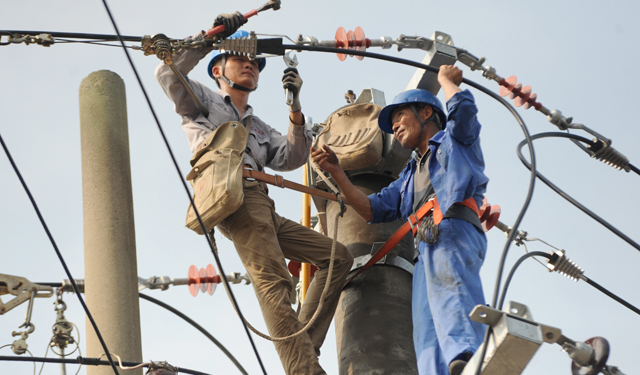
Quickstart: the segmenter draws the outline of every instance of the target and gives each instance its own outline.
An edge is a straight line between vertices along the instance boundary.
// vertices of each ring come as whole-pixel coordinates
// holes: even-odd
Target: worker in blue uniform
[[[440,213],[425,216],[420,222],[417,232],[419,253],[414,269],[412,303],[414,342],[420,375],[459,375],[472,355],[483,341],[484,329],[482,325],[470,320],[469,314],[474,306],[485,303],[479,272],[486,253],[487,241],[478,218],[477,207],[481,205],[488,181],[484,173],[484,162],[479,140],[480,124],[477,119],[477,108],[470,92],[459,88],[463,73],[454,66],[441,66],[438,76],[438,80],[446,96],[448,113],[447,117],[438,98],[427,91],[418,89],[405,91],[394,98],[393,104],[387,106],[380,112],[378,120],[380,128],[393,136],[404,148],[414,150],[417,156],[410,161],[397,180],[379,192],[368,196],[353,186],[340,166],[337,155],[326,145],[319,149],[312,148],[312,158],[324,170],[331,174],[346,201],[366,222],[375,223],[406,219],[432,198],[436,200]]]

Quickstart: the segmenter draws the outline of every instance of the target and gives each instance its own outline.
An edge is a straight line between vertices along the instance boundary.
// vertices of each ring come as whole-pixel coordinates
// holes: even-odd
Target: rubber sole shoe
[[[468,362],[464,360],[455,360],[450,363],[449,368],[449,373],[452,375],[460,375],[463,371]]]

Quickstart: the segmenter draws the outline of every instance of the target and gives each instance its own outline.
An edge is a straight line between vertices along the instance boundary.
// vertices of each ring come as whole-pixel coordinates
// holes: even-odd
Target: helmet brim
[[[212,72],[212,69],[215,64],[223,55],[227,54],[226,52],[222,53],[218,50],[214,50],[211,58],[207,68],[208,75],[213,79],[215,79]],[[227,38],[231,39],[240,38],[245,38],[249,36],[248,32],[243,30],[239,30]],[[255,59],[259,62],[258,63],[259,72],[262,72],[266,65],[266,58]],[[259,52],[258,55],[262,55]]]
[[[208,73],[210,77],[210,78],[215,79],[212,72],[212,69],[215,64],[224,54],[218,53],[218,54],[212,57],[208,65]],[[259,71],[260,73],[265,68],[266,64],[266,58],[257,58]]]
[[[378,118],[378,125],[382,131],[392,134],[394,133],[393,130],[392,115],[394,110],[398,107],[402,105],[406,105],[406,103],[399,104],[393,104],[385,106],[380,112]]]

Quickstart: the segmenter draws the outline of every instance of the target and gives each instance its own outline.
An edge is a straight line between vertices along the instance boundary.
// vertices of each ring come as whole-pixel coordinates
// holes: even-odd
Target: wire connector
[[[575,263],[565,256],[565,250],[558,250],[560,251],[551,252],[551,258],[546,261],[548,262],[547,267],[550,272],[555,271],[567,277],[572,280],[577,281],[583,278],[584,270]]]

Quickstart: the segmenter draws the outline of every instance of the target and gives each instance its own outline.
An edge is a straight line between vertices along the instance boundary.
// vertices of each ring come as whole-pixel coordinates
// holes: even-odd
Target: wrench
[[[291,57],[291,51],[289,51],[284,54],[283,58],[287,67],[294,68],[298,65],[298,61],[296,56]],[[285,89],[286,105],[291,105],[293,102],[293,94],[289,89]]]

